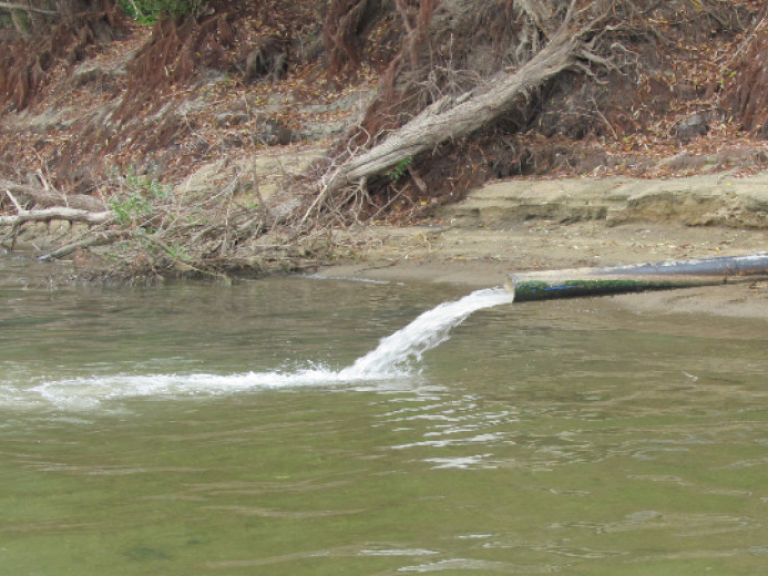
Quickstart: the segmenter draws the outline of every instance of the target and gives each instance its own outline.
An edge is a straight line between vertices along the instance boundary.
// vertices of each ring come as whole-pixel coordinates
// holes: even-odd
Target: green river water
[[[0,267],[0,576],[237,575],[559,574],[568,575],[758,575],[768,571],[768,329],[764,323],[685,316],[657,318],[620,311],[601,299],[505,305],[475,312],[407,373],[385,378],[334,380],[333,375],[424,311],[464,295],[458,288],[343,282],[297,278],[247,282],[227,288],[200,284],[178,284],[149,289],[45,288],[46,268],[5,256]]]

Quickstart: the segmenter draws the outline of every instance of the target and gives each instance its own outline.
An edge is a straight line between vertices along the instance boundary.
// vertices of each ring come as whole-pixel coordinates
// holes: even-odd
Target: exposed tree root
[[[446,95],[436,101],[399,129],[391,133],[384,141],[365,152],[352,157],[328,173],[324,179],[321,190],[301,219],[302,225],[321,207],[327,197],[356,182],[363,182],[362,187],[367,179],[384,173],[403,163],[405,168],[418,154],[433,149],[444,142],[462,138],[495,120],[507,112],[522,98],[565,70],[579,66],[586,69],[580,61],[610,65],[607,60],[591,52],[583,37],[594,28],[596,20],[580,27],[574,26],[575,0],[571,5],[563,22],[544,47],[518,69],[499,73],[482,87],[457,97]]]
[[[736,61],[732,62],[733,71],[725,70],[726,73],[735,74],[735,79],[726,95],[726,99],[740,120],[743,129],[755,133],[763,138],[768,137],[768,70],[765,65],[764,58],[765,53],[768,48],[768,7],[766,7],[753,29],[739,50]]]
[[[0,8],[11,10],[17,10],[55,16],[59,15],[58,11],[51,10],[34,6],[31,4],[23,5],[25,4],[6,2],[0,2]]]

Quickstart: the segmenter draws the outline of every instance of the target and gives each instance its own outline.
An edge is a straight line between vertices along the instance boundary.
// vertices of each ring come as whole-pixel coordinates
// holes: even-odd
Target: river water
[[[354,363],[426,310],[464,295],[459,289],[290,278],[243,283],[227,288],[202,284],[177,284],[148,289],[55,288],[45,282],[49,269],[4,256],[0,268],[0,575],[377,575],[418,573],[616,575],[761,574],[768,562],[768,328],[764,323],[685,316],[657,318],[618,311],[601,299],[502,305],[477,311],[442,339],[442,344],[388,370],[369,360]]]

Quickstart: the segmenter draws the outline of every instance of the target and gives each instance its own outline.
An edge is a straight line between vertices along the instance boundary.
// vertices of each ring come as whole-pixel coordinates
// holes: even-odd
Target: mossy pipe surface
[[[505,288],[515,293],[515,302],[578,297],[585,297],[723,284],[734,281],[754,279],[757,275],[768,277],[768,252],[745,256],[723,257],[596,268],[582,268],[511,274]]]

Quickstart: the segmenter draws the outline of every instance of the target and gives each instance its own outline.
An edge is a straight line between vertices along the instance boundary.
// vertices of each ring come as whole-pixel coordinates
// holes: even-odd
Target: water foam
[[[496,288],[478,290],[456,301],[444,303],[422,314],[404,328],[381,340],[377,348],[355,361],[353,365],[342,370],[339,374],[343,379],[356,379],[375,378],[382,375],[393,376],[408,374],[413,361],[420,361],[423,353],[439,345],[448,339],[450,330],[461,323],[473,312],[513,301],[513,295],[504,289]]]
[[[502,288],[477,290],[456,301],[444,303],[422,314],[404,328],[381,340],[377,348],[356,360],[352,365],[340,370],[317,365],[289,372],[273,371],[223,375],[198,373],[182,374],[133,375],[125,374],[45,381],[23,390],[16,386],[0,384],[0,406],[28,407],[42,404],[63,409],[89,409],[98,407],[105,401],[138,397],[172,397],[228,394],[263,389],[291,388],[400,379],[410,376],[425,352],[446,341],[452,328],[460,324],[475,311],[511,302],[514,296]]]

